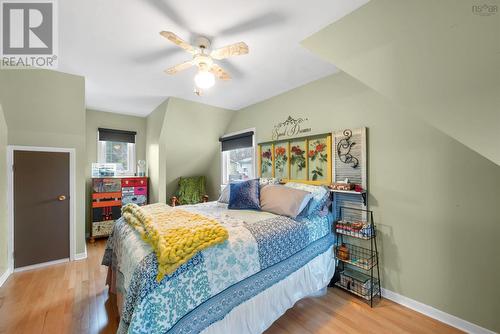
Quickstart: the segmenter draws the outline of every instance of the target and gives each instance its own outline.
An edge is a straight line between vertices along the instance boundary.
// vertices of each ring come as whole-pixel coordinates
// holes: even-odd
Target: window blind
[[[134,131],[117,130],[111,129],[102,128],[98,128],[98,140],[101,141],[113,141],[118,142],[135,143],[136,132]]]
[[[254,132],[250,131],[230,136],[218,138],[222,145],[222,151],[226,151],[238,149],[242,148],[253,147],[253,138]]]

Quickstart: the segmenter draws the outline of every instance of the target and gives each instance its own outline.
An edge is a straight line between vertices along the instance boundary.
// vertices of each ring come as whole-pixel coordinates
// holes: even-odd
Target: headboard
[[[332,183],[332,133],[326,133],[312,136],[293,138],[285,140],[266,142],[258,144],[258,168],[260,177],[269,177],[281,179],[285,182],[289,181],[320,185],[328,185]]]
[[[346,191],[342,190],[336,191],[332,190],[334,212],[338,212],[339,207],[349,207],[363,209],[367,209],[367,163],[366,140],[366,128],[345,129],[322,134],[258,143],[258,169],[260,177],[269,177],[278,178],[285,182],[291,181],[319,185],[328,185],[349,179],[349,182],[361,187],[363,191]]]

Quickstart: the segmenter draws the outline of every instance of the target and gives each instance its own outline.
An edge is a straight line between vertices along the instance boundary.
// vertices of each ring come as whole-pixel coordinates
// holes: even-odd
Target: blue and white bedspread
[[[108,240],[108,244],[103,261],[103,265],[112,266],[117,274],[117,287],[124,296],[124,304],[118,333],[199,333],[212,324],[220,320],[234,308],[275,284],[300,268],[319,255],[329,250],[334,242],[329,218],[317,216],[296,220],[263,212],[239,210],[228,210],[226,205],[214,202],[189,206],[183,206],[182,209],[202,214],[217,220],[226,227],[229,233],[229,239],[223,243],[200,252],[170,276],[165,277],[160,283],[156,282],[157,268],[157,260],[156,255],[148,244],[141,240],[139,234],[121,219],[115,225],[112,236]]]

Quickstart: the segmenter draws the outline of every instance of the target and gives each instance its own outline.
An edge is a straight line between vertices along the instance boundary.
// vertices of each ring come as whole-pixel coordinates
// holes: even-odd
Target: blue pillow
[[[259,181],[260,180],[256,179],[235,183],[230,183],[230,189],[228,209],[241,209],[260,210],[260,192]]]

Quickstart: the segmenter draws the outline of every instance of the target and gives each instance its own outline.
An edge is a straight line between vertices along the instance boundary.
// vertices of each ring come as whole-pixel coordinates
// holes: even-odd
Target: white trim
[[[427,316],[447,324],[468,333],[483,334],[495,334],[495,332],[452,315],[425,304],[386,289],[382,288],[382,297],[389,299],[398,304],[402,305]]]
[[[360,128],[362,144],[363,146],[361,150],[361,159],[362,167],[361,165],[362,170],[361,174],[362,174],[362,186],[364,190],[368,193],[368,183],[367,176],[368,178],[367,170],[368,166],[367,153],[368,148],[367,135],[367,128],[365,127]],[[366,208],[369,206],[367,205],[364,207]],[[368,198],[365,200],[368,201]]]
[[[63,259],[60,259],[32,265],[16,268],[14,269],[14,273],[19,272],[27,271],[30,270],[37,269],[49,266],[58,264],[65,263],[69,262],[69,259],[67,258]]]
[[[7,268],[5,272],[0,276],[0,287],[4,286],[3,285],[9,277],[12,272],[11,272],[10,268]]]
[[[74,260],[76,261],[79,260],[83,260],[87,258],[87,247],[85,243],[85,249],[83,253],[79,253],[75,254]]]
[[[70,223],[69,229],[70,251],[70,261],[75,260],[76,245],[75,243],[76,206],[76,153],[74,148],[41,147],[8,145],[7,150],[7,167],[8,179],[7,177],[8,191],[7,195],[8,201],[8,267],[10,272],[14,272],[14,261],[13,257],[14,243],[14,227],[14,204],[13,191],[14,187],[13,182],[13,171],[14,151],[26,151],[49,152],[56,152],[69,153],[70,157],[70,181]]]
[[[117,171],[117,176],[134,176],[136,172],[136,143],[127,143],[127,159],[128,169],[125,171]],[[112,163],[106,161],[106,156],[105,152],[106,152],[105,146],[107,141],[103,141],[99,140],[99,131],[97,131],[97,162],[105,164]],[[135,135],[136,140],[138,135]],[[114,163],[115,165],[119,164]]]

